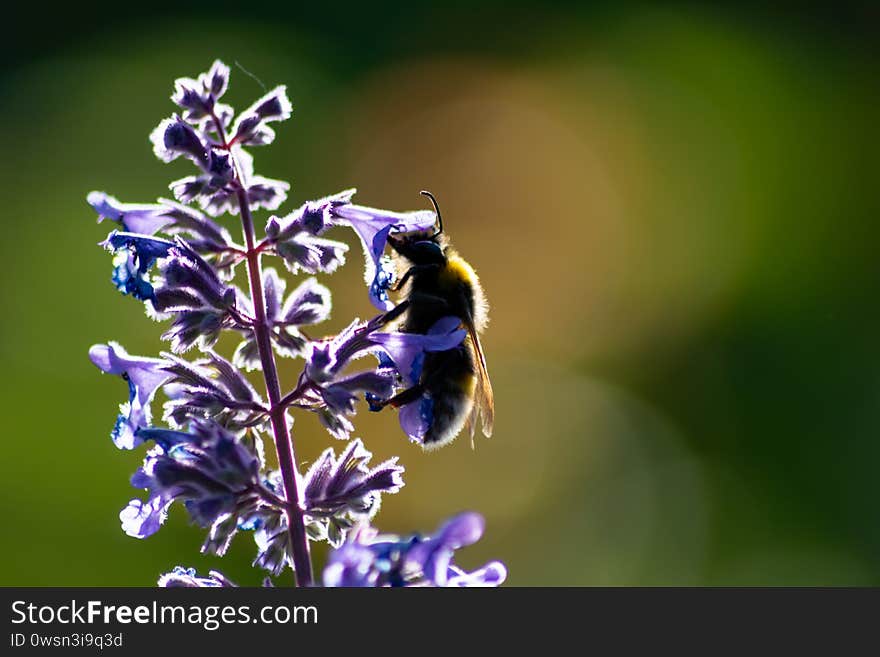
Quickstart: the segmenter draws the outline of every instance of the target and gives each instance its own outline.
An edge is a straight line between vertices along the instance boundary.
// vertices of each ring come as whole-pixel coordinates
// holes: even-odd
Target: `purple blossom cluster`
[[[202,552],[223,556],[237,533],[251,533],[257,550],[254,565],[276,576],[291,567],[300,586],[495,586],[505,581],[506,569],[497,561],[469,573],[453,564],[454,552],[480,539],[485,521],[476,513],[457,514],[431,535],[392,536],[380,534],[372,525],[384,494],[396,494],[404,485],[404,469],[395,458],[376,464],[360,438],[353,438],[355,413],[362,404],[376,407],[419,379],[424,354],[456,348],[466,336],[456,317],[443,318],[426,334],[393,332],[387,326],[404,311],[388,297],[396,276],[384,252],[390,234],[427,230],[436,223],[433,211],[391,212],[352,204],[353,188],[304,204],[285,215],[269,214],[262,239],[255,230],[254,211],[277,211],[287,199],[288,183],[255,174],[251,149],[274,142],[275,124],[289,119],[293,110],[284,87],[274,88],[239,114],[222,101],[229,84],[229,68],[217,60],[205,74],[176,80],[171,98],[178,110],[159,124],[150,136],[156,156],[166,163],[182,157],[191,161],[197,172],[169,184],[174,200],[160,198],[155,204],[128,204],[97,190],[86,197],[99,218],[116,224],[101,245],[114,256],[111,280],[119,292],[143,303],[148,317],[167,324],[161,338],[170,346],[157,357],[133,356],[115,341],[92,346],[88,356],[101,371],[122,378],[128,389],[111,432],[113,443],[122,450],[146,449],[142,465],[130,479],[139,492],[119,514],[124,532],[143,539],[160,530],[172,505],[181,504],[193,522],[206,531]],[[327,320],[332,310],[331,290],[316,277],[330,275],[346,262],[347,244],[324,236],[335,227],[352,228],[364,246],[366,292],[379,314],[367,320],[355,319],[339,334],[314,340],[303,329]],[[329,446],[305,472],[298,471],[291,428],[293,412],[312,413],[332,437],[346,442],[339,450]],[[158,578],[161,586],[208,587],[235,586],[218,571],[199,578],[193,569],[178,567]],[[400,425],[411,441],[420,441],[426,430],[417,403],[400,408]],[[297,384],[291,391],[281,391],[277,358],[299,359]],[[326,540],[332,549],[320,578],[313,577],[309,543]],[[214,350],[224,332],[238,336],[238,345],[228,359]],[[238,243],[220,217],[234,215],[243,237]],[[260,371],[264,390],[258,392],[245,372]],[[269,468],[263,450],[274,448],[278,469]],[[373,366],[354,368],[351,363],[368,355]],[[280,268],[262,266],[268,257],[280,258]]]

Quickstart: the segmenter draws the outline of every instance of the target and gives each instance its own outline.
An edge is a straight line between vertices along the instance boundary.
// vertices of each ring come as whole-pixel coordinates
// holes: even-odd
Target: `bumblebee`
[[[472,443],[478,420],[486,437],[492,436],[494,420],[494,398],[485,358],[479,338],[488,321],[488,306],[479,278],[471,266],[451,247],[443,229],[442,217],[436,199],[430,192],[422,191],[431,201],[437,214],[437,226],[435,230],[390,234],[387,240],[393,251],[393,260],[399,281],[392,291],[402,292],[402,300],[391,313],[401,315],[396,329],[402,332],[425,334],[441,317],[452,316],[459,318],[467,333],[461,345],[446,351],[426,353],[421,376],[417,384],[388,400],[386,404],[399,407],[417,400],[426,393],[433,401],[432,417],[421,444],[427,449],[437,448],[451,442],[466,425],[469,430]]]

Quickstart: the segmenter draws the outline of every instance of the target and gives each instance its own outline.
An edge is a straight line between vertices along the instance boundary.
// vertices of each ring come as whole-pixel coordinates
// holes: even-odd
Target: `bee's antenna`
[[[420,194],[429,198],[433,204],[438,220],[438,228],[432,237],[433,239],[443,233],[443,227],[442,218],[437,200],[434,196],[430,191],[422,190]]]

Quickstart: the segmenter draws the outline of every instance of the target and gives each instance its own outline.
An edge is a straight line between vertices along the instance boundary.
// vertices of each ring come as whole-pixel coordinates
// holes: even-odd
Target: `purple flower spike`
[[[171,97],[174,106],[149,136],[156,156],[165,162],[189,159],[196,167],[168,185],[174,200],[159,199],[155,204],[126,204],[100,190],[87,195],[100,223],[108,219],[116,225],[101,245],[113,254],[113,284],[122,293],[142,301],[148,318],[167,323],[160,335],[171,347],[157,358],[131,356],[116,342],[91,346],[89,357],[101,371],[121,377],[129,386],[110,437],[119,449],[133,449],[147,442],[141,466],[131,475],[132,500],[118,513],[123,532],[141,540],[159,531],[173,506],[181,505],[204,536],[201,553],[223,557],[237,533],[250,532],[258,550],[252,564],[275,576],[292,569],[298,586],[315,586],[309,542],[325,542],[331,547],[320,581],[330,587],[499,586],[507,576],[505,565],[494,560],[469,573],[454,564],[454,551],[477,541],[483,533],[483,517],[470,512],[452,518],[432,534],[381,535],[371,525],[385,497],[402,489],[404,469],[395,456],[377,463],[355,431],[356,414],[366,402],[373,412],[390,405],[399,407],[398,421],[411,440],[422,443],[434,417],[443,413],[433,394],[418,386],[436,359],[465,352],[467,334],[459,317],[444,316],[424,333],[393,332],[391,292],[399,273],[387,242],[396,235],[428,240],[439,217],[433,211],[393,212],[352,204],[353,188],[279,212],[291,186],[256,169],[251,149],[275,141],[277,124],[290,118],[293,109],[284,86],[276,86],[239,113],[224,102],[231,69],[217,59],[205,73],[176,79]],[[324,277],[346,263],[349,246],[325,232],[338,226],[351,227],[359,237],[365,254],[365,278],[371,303],[382,311],[364,322],[356,318],[334,333],[316,327],[338,312]],[[312,413],[334,438],[348,441],[339,449],[325,448],[304,472],[295,457],[295,414]],[[195,588],[236,586],[218,571],[201,576],[193,569],[178,566],[158,577],[159,586]],[[264,400],[245,371],[259,370],[269,400]],[[150,408],[160,388],[163,414],[154,427]],[[264,237],[255,231],[258,210],[268,210]],[[225,349],[224,334],[239,341],[230,361]],[[301,359],[292,369],[280,366],[280,357]],[[239,214],[231,223],[213,218]],[[263,265],[271,257],[284,266]],[[276,462],[265,456],[273,445]],[[280,382],[297,383],[287,391]]]
[[[162,205],[134,204],[125,204],[103,192],[93,191],[87,197],[87,201],[99,215],[98,223],[105,219],[119,223],[123,231],[145,235],[153,235],[159,230],[170,224],[174,223],[174,218],[169,214],[170,208]]]
[[[138,429],[148,427],[150,423],[150,403],[156,391],[171,375],[163,369],[168,363],[164,360],[131,356],[117,343],[111,342],[106,345],[101,344],[92,346],[89,352],[90,359],[103,372],[120,376],[128,382],[130,394],[129,401],[120,405],[120,414],[111,435],[115,445],[121,449],[132,449],[143,442],[137,435]]]
[[[399,213],[353,205],[343,205],[332,208],[332,213],[337,218],[336,224],[350,226],[356,231],[362,242],[366,259],[365,280],[369,288],[370,300],[379,310],[388,311],[393,305],[388,298],[387,290],[393,279],[387,267],[383,268],[381,260],[389,234],[392,230],[396,232],[422,231],[431,229],[437,220],[433,211],[420,211]]]

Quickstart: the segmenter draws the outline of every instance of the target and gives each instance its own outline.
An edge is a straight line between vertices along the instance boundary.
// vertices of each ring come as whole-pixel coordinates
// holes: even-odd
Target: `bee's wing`
[[[475,394],[474,407],[467,421],[468,428],[472,437],[476,428],[478,412],[481,417],[482,431],[487,438],[492,436],[494,425],[494,396],[481,344],[472,318],[468,316],[465,320],[465,324],[476,354],[476,368],[477,380]]]

